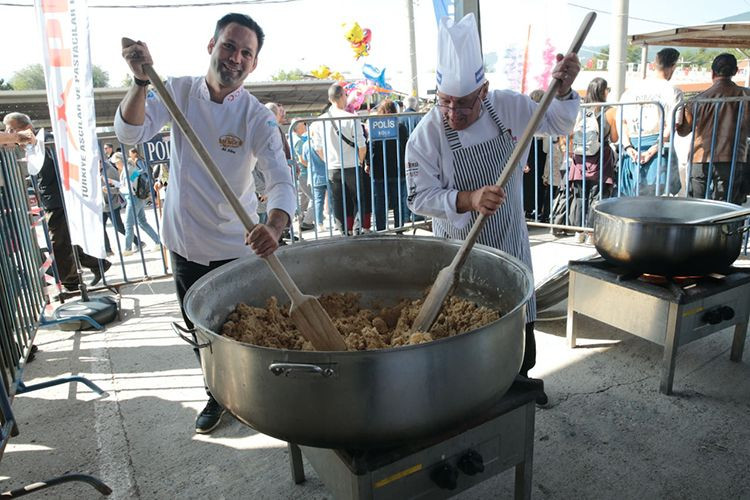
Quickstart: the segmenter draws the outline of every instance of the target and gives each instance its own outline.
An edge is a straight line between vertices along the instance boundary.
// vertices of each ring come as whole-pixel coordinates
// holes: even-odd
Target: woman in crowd
[[[598,104],[594,106],[582,106],[570,142],[569,193],[567,202],[568,208],[568,225],[578,225],[591,227],[591,206],[599,199],[610,198],[613,192],[615,156],[610,144],[619,140],[616,124],[616,109],[603,107],[600,103],[605,103],[609,92],[607,80],[595,77],[589,84],[583,104]],[[557,213],[557,223],[566,223],[559,219],[565,215],[563,205],[562,210]],[[583,242],[585,235],[581,231],[576,235],[578,242]]]
[[[125,226],[121,217],[121,209],[124,203],[123,199],[118,188],[120,173],[118,169],[111,160],[105,159],[102,163],[102,173],[101,173],[103,197],[103,216],[102,220],[104,229],[105,249],[108,256],[113,255],[113,251],[106,228],[108,219],[111,219],[114,229],[121,234],[126,235]]]

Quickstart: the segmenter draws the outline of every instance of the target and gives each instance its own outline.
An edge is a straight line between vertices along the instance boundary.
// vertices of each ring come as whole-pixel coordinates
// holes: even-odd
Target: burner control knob
[[[724,320],[730,320],[734,318],[735,317],[735,313],[733,309],[731,307],[727,306],[723,306],[719,308],[719,310],[723,321]]]
[[[457,487],[458,470],[453,466],[445,462],[444,462],[433,468],[430,474],[430,477],[435,484],[442,489],[453,490]]]
[[[703,314],[702,321],[711,325],[715,325],[722,322],[722,314],[719,308],[710,310]]]
[[[476,451],[470,449],[458,460],[457,466],[462,472],[470,476],[472,476],[478,473],[484,472],[485,469],[482,456]]]

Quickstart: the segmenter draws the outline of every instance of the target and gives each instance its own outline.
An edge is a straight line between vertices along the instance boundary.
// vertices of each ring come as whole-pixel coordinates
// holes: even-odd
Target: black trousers
[[[202,277],[211,271],[234,260],[232,259],[217,261],[213,261],[206,265],[199,264],[188,260],[174,252],[170,252],[171,256],[173,275],[175,283],[182,316],[187,328],[193,329],[194,325],[187,316],[183,305],[185,295],[192,285]],[[193,348],[194,352],[200,365],[200,356],[198,348]],[[206,391],[209,396],[211,396],[207,386]],[[197,343],[195,335],[193,337]]]
[[[361,204],[362,213],[360,218],[363,227],[369,228],[372,208],[371,201],[371,182],[369,177],[360,166],[355,168],[344,168],[342,187],[342,174],[340,169],[333,170],[330,174],[330,180],[331,200],[334,217],[338,226],[343,232],[343,228],[351,231],[354,218],[358,213]],[[357,186],[357,177],[359,177],[359,186]],[[343,216],[346,211],[346,217]]]
[[[51,242],[60,281],[68,288],[78,286],[78,280],[69,230],[65,216],[64,208],[60,208],[52,209],[47,211],[47,223]],[[81,266],[89,269],[99,271],[99,260],[96,258],[84,253],[80,246],[76,246],[76,248]]]
[[[708,183],[711,182],[711,192],[708,199],[726,201],[741,205],[746,199],[747,194],[743,181],[747,171],[748,164],[744,162],[736,161],[734,174],[731,184],[732,188],[731,199],[728,199],[731,173],[731,162],[714,162],[712,166],[712,174],[709,182],[708,177],[709,163],[696,163],[692,165],[690,177],[688,182],[689,190],[688,194],[693,197],[698,198],[705,198]]]
[[[536,365],[536,346],[534,332],[534,322],[525,324],[525,348],[523,360],[520,372],[519,372],[523,377],[528,377],[528,371]]]

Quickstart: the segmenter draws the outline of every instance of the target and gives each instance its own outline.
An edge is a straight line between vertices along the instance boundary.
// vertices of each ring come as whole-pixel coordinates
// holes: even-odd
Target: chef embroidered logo
[[[236,154],[236,148],[242,147],[243,141],[239,137],[229,134],[219,137],[219,144],[221,147],[222,151],[230,152],[231,153]]]

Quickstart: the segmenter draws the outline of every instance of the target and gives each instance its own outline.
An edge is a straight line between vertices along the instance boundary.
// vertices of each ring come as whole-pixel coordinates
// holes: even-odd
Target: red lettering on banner
[[[49,45],[50,65],[54,67],[72,67],[72,59],[71,50],[64,48],[62,29],[60,22],[53,19],[47,19],[46,24],[46,33]],[[58,48],[53,48],[54,45]]]
[[[65,129],[68,140],[68,144],[73,147],[77,152],[79,149],[77,143],[72,134],[72,132],[68,126],[66,111],[66,106],[73,81],[72,79],[69,79],[62,94],[60,94],[61,104],[56,106],[56,112],[58,120],[65,123]]]
[[[68,0],[42,0],[42,11],[46,13],[53,12],[67,12],[69,9],[69,4]]]

